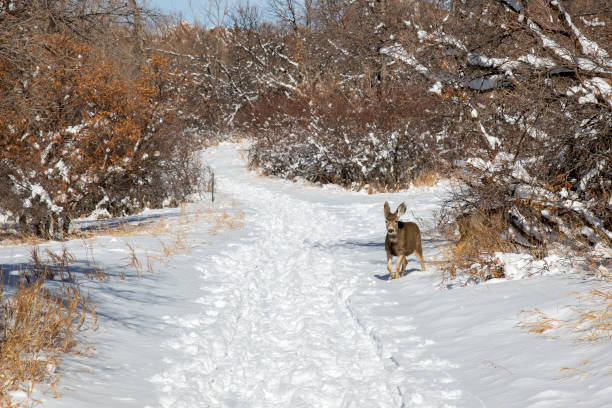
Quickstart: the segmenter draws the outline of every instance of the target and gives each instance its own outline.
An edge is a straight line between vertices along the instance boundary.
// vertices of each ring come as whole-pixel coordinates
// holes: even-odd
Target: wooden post
[[[212,188],[211,186],[212,194],[212,202],[214,202],[214,193],[215,183],[214,172],[212,172],[212,183],[211,181]]]

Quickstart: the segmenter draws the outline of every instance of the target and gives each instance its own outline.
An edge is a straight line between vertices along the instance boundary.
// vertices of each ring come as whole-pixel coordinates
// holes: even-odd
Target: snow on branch
[[[159,48],[145,48],[145,51],[152,51],[173,56],[178,57],[186,58],[191,60],[195,60],[200,59],[194,55],[188,54],[179,53]]]
[[[524,65],[530,66],[537,69],[543,68],[552,69],[560,66],[552,59],[538,56],[533,54],[526,54],[513,59],[509,57],[495,58],[480,54],[476,54],[468,51],[467,47],[458,39],[451,35],[444,33],[439,29],[432,33],[429,33],[422,29],[418,29],[417,36],[421,41],[426,40],[451,47],[465,54],[467,59],[468,64],[484,68],[497,69],[502,71],[506,71],[518,68]],[[407,26],[413,23],[406,22]]]
[[[544,242],[545,238],[545,234],[535,225],[529,222],[525,216],[520,212],[516,206],[513,206],[509,212],[510,217],[514,225],[515,225],[522,231],[527,235],[539,242]]]
[[[592,59],[574,55],[566,48],[562,46],[552,39],[545,35],[537,23],[530,19],[527,19],[527,26],[539,37],[542,42],[542,46],[551,50],[560,58],[565,61],[577,65],[580,69],[588,72],[592,72],[608,74],[612,72],[609,68],[612,68],[612,62],[608,60],[602,61],[604,62],[603,67]]]
[[[584,191],[585,190],[587,186],[589,181],[594,177],[598,175],[604,168],[606,164],[606,160],[603,160],[598,163],[596,167],[590,170],[580,181],[579,185],[579,189]]]
[[[417,60],[414,56],[410,54],[405,50],[401,44],[397,43],[393,45],[380,48],[380,53],[388,56],[392,58],[401,60],[408,65],[412,67],[418,72],[425,75],[429,73],[429,70]]]
[[[606,229],[604,221],[598,217],[588,208],[588,204],[574,198],[568,199],[563,199],[545,190],[532,186],[524,184],[517,185],[514,190],[516,196],[525,199],[534,200],[538,200],[541,205],[552,208],[573,212],[579,215],[586,223],[600,231],[612,241],[612,231]],[[550,213],[543,210],[542,215],[551,220],[560,223]],[[515,213],[513,216],[520,226],[521,220],[519,214]]]
[[[497,147],[501,145],[501,140],[498,138],[490,135],[486,130],[483,125],[481,121],[478,121],[479,126],[482,133],[486,142],[491,150],[495,150]]]
[[[274,50],[274,53],[278,56],[284,60],[288,63],[294,66],[295,68],[299,68],[299,64],[280,52],[276,50]]]
[[[510,7],[516,12],[519,13],[523,13],[523,8],[521,4],[517,1],[515,0],[503,0],[503,4],[504,3]]]
[[[604,66],[612,68],[612,61],[609,57],[608,53],[595,42],[587,38],[576,26],[572,21],[571,17],[560,0],[553,0],[550,5],[556,6],[565,19],[567,24],[571,29],[578,40],[582,48],[584,54],[592,56],[601,60]]]
[[[609,104],[612,106],[612,85],[610,81],[604,78],[599,77],[595,77],[590,79],[585,79],[583,82],[584,87],[591,91],[592,99],[597,100],[597,96],[601,97]]]
[[[597,228],[601,231],[612,241],[612,231],[607,230],[604,225],[603,221],[592,213],[583,202],[572,200],[566,200],[560,203],[547,203],[567,210],[571,210],[581,215],[584,220],[590,225]]]

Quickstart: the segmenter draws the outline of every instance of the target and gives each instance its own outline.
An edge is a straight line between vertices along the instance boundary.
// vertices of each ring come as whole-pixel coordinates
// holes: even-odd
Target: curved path
[[[203,408],[207,407],[360,408],[394,407],[479,408],[551,408],[566,407],[597,408],[611,405],[609,342],[578,344],[571,338],[546,338],[517,327],[521,310],[540,310],[551,316],[569,316],[576,298],[570,292],[589,289],[578,275],[535,276],[527,280],[492,280],[482,284],[445,290],[434,262],[445,244],[432,229],[434,216],[448,194],[448,184],[373,195],[261,177],[246,170],[240,145],[223,144],[207,152],[204,159],[215,168],[219,195],[214,204],[204,201],[191,204],[184,212],[177,209],[150,210],[140,215],[144,222],[164,222],[173,233],[127,236],[101,235],[85,240],[41,243],[41,253],[61,251],[64,245],[79,261],[71,268],[84,293],[89,293],[96,305],[99,329],[90,334],[97,351],[87,358],[67,355],[62,361],[58,400],[53,393],[36,392],[32,397],[46,407]],[[388,200],[394,209],[401,201],[407,204],[406,220],[416,220],[422,228],[426,272],[422,272],[414,256],[408,257],[407,277],[388,281],[384,243],[383,202]],[[9,275],[27,263],[31,255],[28,246],[0,247],[3,268]],[[140,259],[160,259],[154,273],[142,274],[126,265],[135,251]],[[242,229],[211,234],[215,218],[223,216],[245,223]],[[107,283],[86,279],[92,260],[112,278]],[[175,244],[187,249],[168,258],[154,258]],[[11,394],[26,401],[29,395]]]
[[[382,232],[382,209],[372,204],[353,203],[338,191],[328,191],[267,180],[247,172],[234,147],[223,145],[207,159],[215,166],[218,189],[224,194],[223,201],[235,200],[245,213],[244,235],[238,242],[230,244],[211,259],[203,259],[198,266],[202,273],[201,310],[196,314],[180,318],[180,334],[166,346],[184,351],[184,359],[169,362],[167,371],[155,377],[155,381],[163,385],[164,393],[160,400],[163,407],[398,407],[430,401],[435,407],[458,398],[461,394],[451,386],[454,380],[442,370],[448,362],[415,359],[419,353],[411,351],[414,367],[403,367],[393,353],[397,345],[386,345],[380,338],[385,333],[377,333],[354,312],[352,296],[360,285],[376,286],[374,270],[384,271],[384,249],[371,237]],[[425,382],[410,375],[433,369],[441,381],[430,384],[431,372]],[[388,330],[410,331],[409,317],[393,316],[400,321]],[[374,250],[380,260],[381,268],[363,265]],[[423,350],[428,341],[411,335],[412,344],[404,345]],[[367,274],[359,273],[364,266],[369,269]]]

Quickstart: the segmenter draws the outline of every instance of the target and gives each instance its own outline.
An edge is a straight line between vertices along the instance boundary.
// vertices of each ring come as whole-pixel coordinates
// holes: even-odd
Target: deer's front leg
[[[400,267],[401,269],[406,259],[405,255],[400,255],[397,262],[396,267],[395,274],[396,278],[400,276],[399,274],[400,272]],[[403,270],[402,271],[403,273]]]
[[[387,255],[387,260],[388,258],[387,265],[387,269],[390,275],[390,278],[393,279],[394,279],[393,273],[391,267],[392,259],[392,255],[388,254]]]

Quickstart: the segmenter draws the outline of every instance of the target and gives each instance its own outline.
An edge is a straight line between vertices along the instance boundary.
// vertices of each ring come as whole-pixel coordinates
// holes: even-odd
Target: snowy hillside
[[[69,356],[60,364],[59,399],[39,387],[32,396],[46,407],[414,407],[612,407],[611,344],[579,342],[570,332],[558,330],[549,335],[533,334],[521,326],[527,311],[539,310],[557,318],[568,316],[579,301],[574,292],[587,293],[591,284],[564,267],[546,277],[539,273],[525,280],[493,280],[474,286],[444,285],[436,263],[446,242],[433,229],[433,216],[448,193],[449,185],[411,189],[392,194],[369,194],[265,178],[247,171],[241,146],[227,143],[205,152],[205,159],[215,171],[218,194],[214,203],[208,199],[188,206],[185,210],[157,210],[144,213],[145,220],[168,225],[159,235],[102,236],[64,243],[82,265],[91,259],[111,277],[108,283],[77,277],[96,305],[98,329],[82,333],[96,350],[88,356]],[[387,200],[395,207],[404,201],[409,209],[403,218],[420,223],[427,271],[423,273],[415,256],[408,257],[407,277],[390,281],[385,266],[383,203]],[[9,285],[17,268],[29,259],[29,248],[24,246],[0,246],[0,255]],[[128,266],[133,254],[143,260],[140,270]],[[40,248],[58,249],[61,244],[51,241]]]

